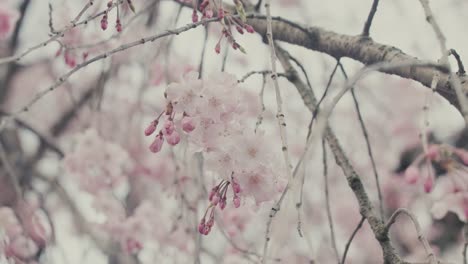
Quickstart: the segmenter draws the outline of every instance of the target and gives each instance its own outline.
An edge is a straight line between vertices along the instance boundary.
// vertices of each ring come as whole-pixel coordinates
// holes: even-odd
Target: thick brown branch
[[[275,33],[275,40],[283,41],[289,43],[301,46],[313,50],[325,53],[333,57],[338,58],[347,57],[358,61],[366,65],[370,65],[384,62],[394,64],[403,62],[415,65],[422,64],[423,61],[409,55],[395,47],[378,43],[370,39],[359,36],[353,36],[336,33],[317,27],[312,27],[302,26],[293,22],[274,16],[272,26]],[[439,70],[439,69],[415,66],[410,66],[388,69],[381,69],[382,72],[414,80],[430,88],[433,76],[436,72],[440,72],[440,81],[438,82],[436,91],[459,109],[458,100],[449,80],[450,74]],[[249,19],[248,23],[252,25],[259,34],[266,37],[267,27],[266,18],[261,15],[255,15],[254,18]],[[468,91],[468,76],[459,76],[464,92]]]

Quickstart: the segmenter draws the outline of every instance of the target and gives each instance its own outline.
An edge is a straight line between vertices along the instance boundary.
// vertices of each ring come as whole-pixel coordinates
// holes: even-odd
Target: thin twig
[[[342,257],[341,264],[345,264],[346,258],[348,252],[352,242],[355,236],[360,229],[363,225],[364,222],[366,218],[364,217],[362,217],[358,224],[351,235],[347,242],[345,246],[345,249]]]
[[[29,110],[32,105],[47,94],[53,91],[66,81],[71,76],[85,67],[95,62],[106,58],[116,53],[132,48],[136,46],[142,45],[148,42],[152,42],[164,37],[172,35],[176,35],[189,30],[197,27],[201,25],[219,20],[218,16],[213,18],[208,19],[194,23],[172,30],[167,30],[162,33],[148,37],[142,38],[136,41],[124,44],[116,48],[101,54],[83,62],[79,64],[74,68],[67,73],[58,78],[58,81],[51,86],[44,90],[38,92],[30,101],[15,112],[16,115]]]
[[[229,50],[231,49],[227,48],[225,49],[224,50],[222,64],[221,68],[221,72],[225,72],[227,60],[229,54]]]
[[[373,0],[373,3],[367,19],[365,23],[363,31],[362,36],[367,37],[369,37],[369,34],[370,28],[372,24],[373,19],[377,10],[378,4],[379,4],[379,0]]]
[[[51,3],[49,3],[49,14],[48,12],[49,16],[49,29],[52,34],[56,34],[57,32],[54,27],[53,22],[53,7]]]
[[[423,233],[420,225],[415,216],[408,210],[404,208],[398,208],[392,215],[389,219],[385,227],[386,232],[388,232],[391,227],[395,222],[397,217],[401,214],[407,215],[413,223],[415,227],[418,237],[418,239],[422,244],[424,248],[426,253],[430,259],[430,263],[433,264],[437,264],[438,262],[436,257],[433,251]]]
[[[123,33],[131,29],[130,25],[134,23],[139,17],[148,12],[154,10],[151,8],[159,3],[155,1],[150,3],[146,6],[140,11],[134,15],[127,21],[125,23],[126,26],[122,28],[122,32],[116,32],[111,36],[105,39],[97,41],[93,43],[82,44],[73,46],[67,46],[68,51],[69,50],[88,49],[103,45],[115,39],[117,39],[121,37]]]
[[[207,26],[204,29],[204,40],[201,55],[199,67],[198,69],[199,73],[199,79],[202,79],[203,75],[204,58],[205,56],[207,44],[209,33],[209,25],[205,25]]]
[[[36,129],[29,124],[22,120],[17,118],[13,118],[13,121],[19,126],[31,132],[36,135],[44,146],[55,152],[60,158],[64,158],[64,153],[48,136],[44,135]],[[0,110],[0,115],[9,115],[4,112]]]
[[[356,93],[354,87],[351,89],[351,93],[359,121],[363,135],[365,140],[368,153],[371,163],[376,183],[376,186],[378,194],[380,213],[382,220],[385,218],[384,211],[383,201],[383,197],[380,184],[380,179],[375,160],[370,142],[369,136],[360,108]],[[341,70],[345,78],[348,79],[348,76],[345,70],[343,65],[338,61]]]
[[[380,218],[377,215],[370,201],[359,175],[356,172],[345,153],[332,129],[327,125],[324,134],[332,153],[334,154],[337,165],[339,165],[343,172],[350,187],[358,201],[361,215],[369,222],[370,227],[381,247],[383,252],[383,258],[385,263],[404,263],[396,252],[389,238],[387,233],[383,232],[384,224]],[[297,73],[289,61],[289,57],[286,51],[277,46],[278,53],[278,57],[286,72],[288,72],[288,80],[294,84],[304,103],[311,112],[313,112],[317,104],[317,100],[313,91],[308,88],[306,84],[302,82]],[[308,143],[305,148],[308,148]]]
[[[468,244],[468,224],[465,224],[464,227],[463,231],[464,239],[463,254],[463,262],[464,264],[468,264],[467,256]]]
[[[263,116],[266,109],[264,102],[264,92],[266,85],[266,77],[264,73],[262,80],[262,87],[259,94],[260,101],[261,107],[261,111],[258,116],[257,119],[255,126],[254,132],[256,133],[259,127],[262,123],[264,118]]]
[[[281,148],[283,155],[288,182],[283,193],[286,194],[290,187],[292,183],[293,177],[291,170],[291,163],[288,151],[288,144],[286,132],[285,128],[286,126],[285,117],[283,112],[282,105],[283,104],[278,81],[278,76],[276,66],[276,53],[273,40],[272,24],[271,13],[270,8],[271,0],[266,0],[265,6],[267,17],[267,34],[266,34],[270,50],[270,58],[271,68],[272,72],[271,77],[274,83],[277,107],[277,112],[276,117],[278,122],[280,135],[281,139]],[[280,209],[280,203],[277,203],[276,206],[271,209],[267,223],[264,246],[263,248],[262,263],[263,264],[265,263],[268,256],[267,251],[268,247],[268,243],[270,239],[270,231],[271,225],[273,218]]]
[[[94,0],[89,0],[89,1],[82,9],[75,18],[71,22],[72,25],[74,25],[78,22],[81,17],[86,11],[88,9],[94,4]]]
[[[446,45],[446,39],[435,18],[429,4],[429,0],[419,0],[424,10],[426,17],[427,22],[431,25],[435,33],[440,46],[442,57],[442,64],[446,66],[449,70],[450,76],[449,81],[451,85],[455,91],[461,109],[461,113],[465,120],[465,124],[468,124],[468,102],[465,93],[462,88],[458,76],[451,71],[451,67],[448,61],[448,51]]]
[[[262,4],[262,0],[258,0],[257,4],[254,6],[254,11],[259,12]]]
[[[270,74],[273,72],[270,70],[261,70],[257,71],[251,71],[245,74],[242,78],[238,80],[238,83],[242,83],[246,81],[249,78],[254,75],[260,75],[267,76],[265,75]],[[278,77],[282,77],[286,78],[287,77],[285,73],[277,73]]]
[[[316,118],[319,111],[321,105],[323,101],[328,93],[330,87],[339,65],[340,65],[339,60],[338,60],[331,74],[330,75],[328,80],[327,85],[322,96],[319,100],[315,109],[313,113],[313,119],[315,119]]]
[[[338,250],[336,242],[336,236],[335,236],[333,220],[332,216],[330,198],[329,193],[328,174],[327,153],[326,148],[325,139],[322,139],[322,144],[323,166],[324,181],[325,197],[325,201],[328,220],[329,224],[331,241],[334,252],[337,259],[337,263],[341,262],[340,261]]]
[[[46,46],[62,37],[65,33],[78,26],[87,24],[89,22],[99,17],[108,12],[124,1],[125,0],[119,0],[105,10],[94,15],[89,17],[86,19],[74,24],[71,24],[58,31],[55,35],[44,41],[29,48],[22,52],[12,56],[0,58],[0,64],[3,64],[21,60],[24,57],[30,53],[36,50]]]
[[[457,74],[460,75],[464,75],[466,73],[464,67],[463,63],[460,56],[455,49],[450,49],[449,51],[449,55],[453,55],[457,62],[458,67],[458,71]]]
[[[2,142],[0,140],[0,158],[6,170],[8,176],[10,180],[10,183],[13,187],[15,194],[15,199],[20,199],[22,193],[19,182],[19,178],[15,171],[13,166],[12,165],[9,160]]]
[[[310,79],[306,71],[304,66],[300,63],[298,59],[289,54],[289,58],[300,68],[306,80],[307,85],[312,91],[312,86],[310,80]]]

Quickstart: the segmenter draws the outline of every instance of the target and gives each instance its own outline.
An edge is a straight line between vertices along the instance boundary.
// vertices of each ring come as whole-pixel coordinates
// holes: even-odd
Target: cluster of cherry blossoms
[[[468,152],[463,149],[454,147],[447,145],[430,145],[425,153],[419,155],[405,171],[405,180],[411,184],[415,184],[421,181],[423,182],[424,192],[433,194],[435,202],[431,210],[435,218],[439,219],[443,217],[450,211],[455,212],[461,220],[468,221]],[[436,166],[444,172],[444,175],[436,177],[432,165]],[[421,171],[427,171],[424,177]]]
[[[51,238],[51,227],[43,212],[39,207],[39,203],[28,201],[20,201],[16,206],[15,210],[9,207],[0,207],[0,252],[3,252],[6,258],[15,261],[15,263],[36,263],[35,258],[45,247],[47,243]]]
[[[243,91],[238,85],[237,80],[231,75],[222,73],[205,80],[198,79],[197,73],[193,72],[186,75],[182,82],[170,84],[165,93],[166,99],[166,106],[165,111],[159,114],[145,130],[145,135],[149,136],[156,132],[159,122],[163,119],[163,124],[149,148],[153,152],[161,151],[164,141],[173,146],[180,143],[183,137],[186,141],[188,150],[193,153],[202,152],[205,158],[206,170],[213,176],[222,180],[211,189],[209,196],[210,204],[200,222],[199,231],[205,235],[209,233],[214,223],[215,209],[218,205],[222,211],[226,208],[228,199],[232,199],[233,206],[237,209],[241,204],[241,197],[252,197],[257,204],[274,199],[275,195],[282,190],[284,181],[276,171],[280,171],[274,149],[267,143],[265,134],[261,132],[254,132],[255,125],[252,121],[258,110],[252,103],[248,93]]]
[[[81,189],[92,194],[97,194],[102,192],[111,191],[116,188],[118,188],[120,184],[124,183],[132,169],[133,163],[127,152],[120,145],[107,141],[100,136],[97,131],[93,129],[89,129],[77,137],[75,149],[67,154],[64,160],[64,165],[66,172],[74,178],[78,183]]]

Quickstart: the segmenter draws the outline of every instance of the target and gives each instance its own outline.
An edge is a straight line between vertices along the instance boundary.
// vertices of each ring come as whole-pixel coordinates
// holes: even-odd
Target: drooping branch
[[[336,136],[330,126],[327,125],[324,134],[326,140],[335,158],[336,163],[339,165],[345,175],[349,185],[354,193],[359,205],[361,215],[366,218],[372,230],[382,249],[385,263],[404,263],[396,253],[391,243],[382,220],[378,217],[376,212],[372,205],[365,189],[359,175],[357,174],[343,150]],[[312,113],[317,105],[317,98],[313,93],[302,81],[299,77],[298,74],[289,61],[287,52],[277,47],[278,58],[286,72],[288,73],[288,80],[295,85],[305,104]]]

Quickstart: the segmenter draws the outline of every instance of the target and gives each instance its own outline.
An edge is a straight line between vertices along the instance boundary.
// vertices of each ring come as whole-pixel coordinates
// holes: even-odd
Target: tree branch
[[[325,53],[335,58],[347,57],[368,65],[385,62],[393,64],[396,63],[407,63],[411,66],[394,68],[385,68],[378,70],[384,73],[396,75],[405,78],[414,80],[430,88],[434,74],[440,72],[440,81],[438,82],[436,91],[456,107],[460,109],[456,94],[450,82],[450,73],[439,68],[431,68],[417,66],[425,62],[407,54],[395,47],[378,43],[370,39],[364,39],[360,36],[351,36],[328,31],[319,27],[311,27],[303,26],[280,17],[273,17],[272,27],[275,34],[275,40],[297,45],[319,52]],[[266,17],[262,15],[255,15],[247,21],[261,36],[266,36]],[[464,93],[468,90],[468,76],[461,76],[459,77]]]
[[[362,36],[367,37],[369,37],[369,34],[370,28],[372,24],[373,19],[377,10],[378,4],[379,4],[379,0],[373,0],[373,3],[367,19],[365,23],[363,31]]]
[[[390,241],[383,222],[377,215],[364,188],[363,184],[359,176],[354,169],[349,161],[330,126],[327,125],[324,134],[330,148],[334,155],[336,163],[340,166],[345,175],[349,185],[356,197],[359,205],[361,215],[366,218],[371,228],[383,251],[383,256],[385,263],[404,263],[397,254]],[[295,85],[305,104],[312,113],[317,105],[317,100],[314,94],[299,78],[298,74],[289,61],[289,57],[286,51],[281,49],[277,45],[277,52],[278,58],[286,72],[288,73],[288,80]]]

